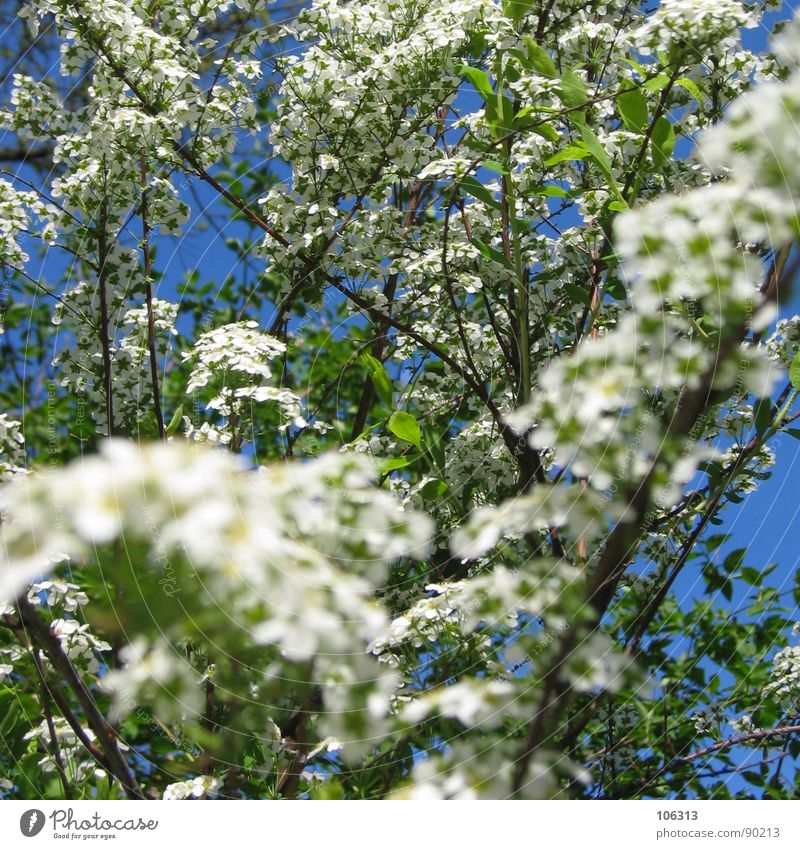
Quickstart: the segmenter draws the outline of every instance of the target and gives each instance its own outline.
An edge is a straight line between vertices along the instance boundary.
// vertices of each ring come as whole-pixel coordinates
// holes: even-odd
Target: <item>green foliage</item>
[[[420,450],[422,446],[421,439],[421,430],[419,424],[415,418],[406,412],[400,411],[395,411],[391,415],[388,421],[388,427],[391,432],[400,439],[415,446]]]

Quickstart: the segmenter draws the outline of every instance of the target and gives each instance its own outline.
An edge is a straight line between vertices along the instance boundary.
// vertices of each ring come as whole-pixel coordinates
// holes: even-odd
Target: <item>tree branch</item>
[[[129,799],[143,799],[144,796],[135,779],[116,742],[116,733],[101,713],[91,693],[72,665],[59,640],[27,599],[21,597],[15,602],[21,624],[32,644],[42,650],[58,673],[63,677],[78,700],[86,716],[87,722],[102,747],[104,754],[104,765],[112,775],[116,777]]]

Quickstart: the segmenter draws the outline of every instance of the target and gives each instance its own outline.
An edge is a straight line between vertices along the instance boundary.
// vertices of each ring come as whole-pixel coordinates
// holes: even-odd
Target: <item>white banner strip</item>
[[[586,802],[324,802],[210,801],[194,802],[32,802],[7,801],[0,803],[0,846],[4,848],[96,841],[116,846],[229,847],[240,844],[276,847],[291,845],[320,846],[330,842],[352,849],[408,849],[410,844],[489,849],[500,846],[551,847],[562,849],[585,846],[641,849],[645,847],[800,847],[800,802],[719,801],[683,802],[628,801]]]

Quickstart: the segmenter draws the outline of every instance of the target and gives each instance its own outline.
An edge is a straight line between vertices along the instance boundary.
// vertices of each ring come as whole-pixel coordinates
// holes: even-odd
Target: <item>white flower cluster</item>
[[[518,698],[517,688],[509,680],[494,680],[466,679],[450,686],[438,688],[409,703],[401,713],[401,721],[414,725],[433,714],[458,720],[464,727],[469,728],[481,725],[498,725],[510,718],[524,719],[527,713],[528,706]]]
[[[532,492],[504,502],[498,506],[486,506],[473,511],[466,522],[452,534],[450,545],[454,556],[466,559],[476,559],[488,551],[503,537],[520,537],[527,533],[543,531],[553,527],[561,527],[568,524],[574,534],[587,538],[595,536],[602,528],[602,510],[606,505],[595,492],[578,487],[540,485]]]
[[[31,585],[28,594],[28,601],[34,605],[41,605],[43,601],[42,594],[44,595],[44,601],[50,609],[61,608],[64,612],[74,614],[89,601],[87,594],[76,584],[62,580],[45,580]]]
[[[91,777],[99,780],[106,777],[106,771],[98,767],[97,763],[92,759],[75,731],[63,717],[55,716],[52,719],[60,755],[69,781],[79,782]],[[54,773],[57,767],[52,738],[48,720],[45,719],[24,735],[24,739],[37,741],[40,748],[45,752],[38,762],[45,773]],[[90,728],[81,728],[83,735],[92,743],[96,743],[96,736]],[[128,747],[119,740],[117,744],[121,751],[127,751]]]
[[[58,638],[65,653],[78,671],[96,676],[102,668],[102,652],[110,651],[110,644],[91,633],[91,626],[73,617],[89,602],[87,594],[76,584],[62,580],[44,580],[30,585],[27,592],[27,601],[34,606],[46,606],[52,618],[49,623],[50,631]],[[30,654],[28,648],[13,647],[0,649],[0,656],[11,662],[0,664],[0,677],[10,677],[16,663]],[[0,604],[0,612],[12,613],[13,608]]]
[[[100,434],[139,433],[141,401],[150,391],[141,329],[147,327],[138,307],[128,312],[130,293],[144,291],[139,249],[127,249],[132,217],[147,214],[147,232],[178,234],[190,215],[177,171],[209,167],[232,150],[238,133],[257,129],[254,84],[262,69],[252,57],[264,34],[257,29],[231,40],[220,53],[213,37],[200,37],[204,27],[214,33],[217,22],[231,12],[231,2],[178,0],[156,7],[143,0],[110,0],[100,5],[90,0],[36,0],[21,12],[35,32],[42,20],[54,23],[64,38],[60,55],[62,75],[86,75],[89,101],[73,107],[46,82],[15,74],[11,96],[12,109],[0,116],[1,125],[20,140],[42,139],[53,142],[54,177],[46,193],[19,191],[6,181],[0,181],[0,249],[11,265],[20,266],[29,259],[19,237],[25,231],[80,258],[81,279],[60,296],[53,322],[66,324],[69,346],[56,357],[62,384],[86,395]],[[154,302],[159,367],[175,306]],[[135,327],[118,348],[116,320]],[[240,0],[236,4],[243,14],[258,14],[258,3]],[[103,362],[108,348],[112,353],[110,365]],[[213,67],[210,85],[203,77]],[[109,409],[115,421],[107,422]]]
[[[61,385],[83,396],[100,433],[109,435],[106,399],[107,389],[101,328],[102,318],[100,287],[104,287],[108,316],[121,316],[119,329],[109,322],[106,331],[109,358],[114,432],[137,433],[142,409],[146,409],[152,392],[148,339],[149,325],[146,307],[129,307],[128,292],[140,285],[142,276],[137,252],[115,243],[106,254],[102,283],[83,280],[68,288],[54,310],[52,321],[69,334],[69,343],[54,359],[53,364],[59,371]],[[157,366],[162,370],[177,316],[177,305],[154,297],[152,304]]]
[[[227,596],[238,585],[249,590],[236,604],[269,602],[270,611],[258,631],[262,639],[281,643],[286,653],[307,658],[323,644],[330,650],[352,646],[349,629],[373,633],[382,616],[363,601],[370,589],[362,576],[340,573],[332,558],[359,552],[363,573],[379,578],[386,563],[402,555],[425,556],[432,522],[419,513],[401,511],[393,497],[371,485],[373,473],[367,464],[351,456],[331,455],[304,463],[249,472],[231,456],[180,443],[139,445],[121,440],[108,440],[96,456],[79,460],[56,472],[42,472],[13,481],[0,492],[0,504],[7,518],[2,529],[5,546],[2,597],[14,597],[27,577],[41,571],[48,559],[64,552],[83,554],[122,535],[184,555],[192,566],[207,573],[210,586]],[[318,618],[308,616],[306,605],[318,611]],[[159,540],[152,538],[152,527],[159,528]],[[62,522],[51,521],[57,512]]]
[[[113,354],[115,417],[119,417],[120,421],[132,424],[136,422],[141,410],[148,408],[152,394],[149,341],[149,320],[147,306],[128,308],[122,320],[122,327],[127,329]],[[178,305],[158,298],[152,298],[152,312],[157,369],[162,370],[169,347],[170,337],[178,335],[175,326],[178,313]]]
[[[110,716],[112,721],[117,721],[132,711],[139,704],[149,704],[160,719],[166,721],[194,716],[199,711],[201,698],[200,677],[177,648],[169,646],[163,639],[150,647],[144,638],[140,637],[120,650],[121,668],[111,670],[104,675],[101,684],[102,688],[114,696]]]
[[[178,782],[169,785],[164,789],[163,800],[178,800],[212,798],[216,796],[222,786],[222,780],[208,775],[200,775],[190,780]]]
[[[693,713],[691,718],[695,729],[698,735],[704,735],[713,734],[718,731],[720,724],[725,720],[724,707],[719,704],[715,703],[698,710]]]
[[[187,389],[190,393],[199,388],[207,386],[218,372],[229,373],[233,376],[245,375],[248,380],[252,377],[268,379],[273,375],[268,363],[285,352],[286,347],[280,340],[259,331],[257,321],[248,321],[243,323],[225,325],[202,334],[193,346],[193,350],[185,355],[185,359],[196,364],[192,372]]]
[[[392,494],[373,486],[375,471],[365,460],[346,455],[325,455],[308,462],[249,471],[234,455],[183,442],[138,445],[120,440],[108,440],[97,454],[56,471],[36,473],[16,480],[0,490],[0,505],[4,513],[1,598],[12,599],[30,578],[44,571],[47,558],[57,552],[86,557],[99,547],[124,537],[128,552],[140,552],[139,568],[156,571],[169,568],[189,599],[195,593],[225,599],[227,613],[247,628],[248,640],[275,647],[290,663],[317,657],[315,673],[336,710],[331,710],[331,733],[344,739],[345,725],[367,742],[388,710],[393,679],[365,652],[369,642],[386,629],[386,613],[371,598],[389,563],[402,556],[425,557],[433,525],[425,515],[401,508]],[[173,718],[171,705],[190,718],[198,707],[200,676],[167,645],[138,640],[123,651],[124,668],[105,674],[104,685],[114,696],[114,715],[123,715],[143,700],[154,702]],[[68,652],[83,661],[92,651],[105,650],[75,620],[55,623]],[[168,635],[173,646],[185,639],[182,620],[175,619]],[[215,637],[218,645],[226,640],[225,628]]]
[[[418,600],[405,612],[392,620],[386,631],[370,644],[370,650],[385,660],[396,665],[398,661],[390,650],[408,644],[416,648],[422,648],[427,644],[431,644],[441,637],[446,626],[452,623],[461,626],[458,607],[453,600],[453,591],[459,595],[463,585],[457,583],[452,586],[444,586],[435,594]]]
[[[417,761],[412,772],[411,783],[394,794],[394,798],[426,801],[450,799],[456,800],[505,799],[510,795],[515,760],[520,755],[511,740],[485,736],[481,742],[456,740],[440,755]],[[530,766],[527,779],[517,798],[529,799],[557,798],[562,795],[561,785],[564,778],[587,783],[590,777],[588,773],[552,751],[544,749],[539,751]]]
[[[10,418],[3,412],[0,416],[0,481],[7,481],[13,476],[25,471],[25,459],[24,438],[21,428],[21,422]]]
[[[536,618],[546,616],[550,631],[566,627],[564,612],[579,587],[580,572],[572,567],[542,558],[530,569],[514,571],[500,565],[489,572],[465,580],[429,584],[425,588],[429,595],[418,600],[399,616],[393,619],[385,633],[372,642],[370,649],[389,665],[396,665],[405,647],[424,649],[439,642],[448,634],[458,643],[478,631],[478,643],[488,646],[494,633],[514,631],[521,615]]]
[[[141,447],[118,439],[60,470],[27,474],[20,423],[0,415],[0,600],[27,593],[31,603],[50,606],[52,630],[85,679],[110,697],[115,722],[145,703],[160,720],[188,725],[230,684],[238,673],[248,698],[225,718],[248,725],[257,708],[301,710],[321,743],[307,753],[330,764],[366,753],[386,733],[430,724],[431,758],[414,757],[412,797],[494,798],[509,794],[521,747],[504,723],[529,721],[541,707],[542,681],[552,670],[576,694],[615,693],[632,680],[629,660],[583,619],[591,563],[611,525],[628,522],[629,491],[638,486],[661,520],[702,466],[737,472],[727,496],[747,492],[767,471],[773,455],[761,446],[739,466],[737,450],[757,419],[749,395],[767,396],[798,345],[797,321],[786,322],[765,345],[739,344],[745,329],[763,330],[770,316],[758,309],[768,250],[797,240],[800,73],[777,63],[798,58],[796,26],[773,57],[762,60],[744,48],[737,30],[755,24],[768,4],[729,0],[661,0],[659,5],[479,0],[315,0],[283,34],[299,47],[274,57],[282,79],[268,144],[290,173],[260,200],[268,232],[259,251],[281,291],[333,311],[325,290],[334,281],[370,313],[408,410],[419,414],[418,457],[397,436],[374,429],[348,453],[253,470],[237,457],[245,431],[277,420],[282,428],[307,428],[300,397],[288,387],[305,360],[250,320],[202,331],[170,376],[183,367],[195,408],[182,439]],[[27,242],[34,233],[78,260],[52,320],[65,344],[55,360],[62,386],[85,397],[100,434],[133,434],[149,415],[151,318],[159,370],[165,371],[179,306],[154,298],[151,313],[140,304],[146,284],[138,234],[180,235],[189,215],[180,171],[214,186],[243,131],[257,131],[262,32],[214,35],[232,13],[249,25],[263,5],[251,0],[35,0],[22,10],[32,27],[56,21],[63,73],[86,77],[85,98],[61,100],[57,87],[17,74],[2,126],[19,140],[51,140],[55,175],[41,195],[0,180],[0,250],[14,267],[29,262]],[[135,581],[137,593],[120,591],[126,605],[154,603],[112,669],[99,659],[110,647],[78,617],[87,595],[70,581],[46,578],[67,555],[89,570],[121,547],[116,579]],[[629,596],[646,599],[665,576],[664,539],[684,543],[695,515],[689,499],[670,530],[656,522],[642,552],[654,563]],[[546,796],[586,777],[543,746],[529,764],[520,796]],[[677,409],[698,387],[731,398],[693,433],[672,432]],[[767,692],[794,705],[798,697],[796,648],[779,652]],[[261,712],[256,718],[281,769],[292,768],[297,745]],[[220,792],[221,779],[202,775],[166,786],[164,799],[206,798]],[[451,541],[424,569],[394,560],[427,556],[434,523],[411,506],[432,511]],[[522,453],[506,423],[537,452],[537,480],[523,482]],[[392,457],[394,474],[379,488],[367,452]],[[19,655],[3,649],[0,679],[20,683]],[[450,742],[435,730],[439,719],[479,731]],[[672,156],[676,139],[700,138],[699,158]],[[621,734],[634,723],[630,712],[616,708],[608,724]],[[690,714],[703,734],[717,721],[709,708]],[[392,620],[379,602],[408,592]],[[621,745],[607,755],[618,766],[637,752]],[[278,707],[272,697],[288,679],[298,684]],[[732,103],[751,82],[776,78]],[[375,309],[413,332],[394,332]],[[302,700],[302,682],[313,692],[314,710]],[[736,446],[714,454],[711,439]],[[336,295],[336,320],[348,311]],[[215,452],[194,442],[232,446]]]
[[[0,662],[0,683],[11,683],[11,676],[14,671],[15,665],[26,653],[22,648],[14,646],[0,649],[0,658],[4,662]],[[0,612],[4,612],[1,605]]]
[[[200,427],[196,427],[188,416],[183,416],[183,423],[184,427],[183,434],[184,437],[194,442],[224,445],[229,445],[233,439],[233,435],[230,431],[220,427],[216,427],[207,421],[202,423]]]
[[[201,334],[190,351],[184,353],[183,360],[193,366],[186,391],[194,395],[208,389],[211,395],[207,402],[207,408],[227,417],[246,415],[246,403],[275,402],[288,422],[299,427],[305,426],[299,399],[290,389],[272,387],[266,383],[274,375],[269,363],[285,353],[286,347],[280,340],[259,330],[256,321],[247,321],[225,325]],[[201,437],[214,442],[210,432],[204,435],[201,428]]]
[[[383,274],[382,257],[394,255],[402,237],[402,215],[386,200],[394,183],[413,178],[430,163],[437,149],[428,129],[437,122],[437,110],[454,98],[460,80],[454,75],[458,59],[469,50],[469,30],[478,27],[487,31],[487,37],[511,29],[498,4],[487,0],[391,0],[379,3],[354,3],[341,0],[319,0],[301,14],[299,27],[289,35],[310,45],[300,57],[289,54],[279,60],[284,79],[270,138],[277,156],[292,164],[292,183],[275,187],[262,199],[270,222],[291,240],[285,248],[267,237],[264,247],[275,267],[302,270],[304,262],[297,254],[331,244],[327,235],[347,221],[330,253],[341,270],[357,279]],[[352,214],[350,207],[362,193],[370,198],[363,215]],[[316,121],[308,123],[308,107],[315,109]]]
[[[773,659],[770,675],[771,679],[764,689],[765,694],[773,696],[779,703],[788,707],[794,708],[800,699],[800,646],[787,647],[779,651]]]
[[[51,631],[59,640],[65,652],[79,671],[96,675],[101,667],[100,653],[110,650],[110,644],[92,635],[89,624],[82,623],[73,617],[89,600],[87,594],[76,584],[62,580],[44,580],[30,585],[27,592],[27,601],[34,606],[46,606],[52,617],[50,624]],[[0,663],[0,679],[9,678],[19,660],[29,657],[29,649],[15,646],[0,649],[0,656],[9,662]],[[0,613],[13,613],[13,607],[0,603]]]
[[[660,0],[658,6],[638,33],[641,53],[649,52],[648,48],[663,49],[677,42],[683,46],[690,45],[694,50],[706,44],[718,42],[741,27],[748,28],[756,25],[756,20],[747,4],[736,0]]]
[[[77,187],[81,192],[98,176],[98,163],[118,174],[116,185],[136,193],[139,182],[137,170],[143,145],[168,162],[178,158],[175,141],[187,132],[196,140],[192,152],[199,161],[208,166],[231,148],[237,129],[255,129],[255,107],[247,84],[259,70],[249,57],[261,37],[257,34],[235,40],[222,59],[214,57],[217,77],[209,92],[200,83],[204,53],[216,43],[196,43],[201,23],[208,25],[229,9],[230,3],[206,3],[199,16],[194,2],[172,2],[155,14],[146,1],[110,0],[100,7],[88,0],[37,0],[27,12],[32,23],[52,15],[68,37],[60,56],[64,75],[83,74],[91,57],[92,84],[101,108],[73,115],[62,104],[54,103],[47,117],[63,135],[56,156],[82,164],[63,181],[67,192]],[[184,204],[175,201],[175,191],[168,181],[158,176],[149,187],[165,211],[178,207],[176,215],[163,217],[160,223],[173,230],[187,211]],[[18,120],[23,127],[31,108],[27,108]],[[244,11],[253,11],[255,3],[240,3]],[[113,202],[128,201],[118,189]],[[111,147],[117,153],[113,158],[104,156]],[[21,108],[30,98],[19,98]]]
[[[51,219],[55,211],[54,207],[43,202],[35,192],[18,190],[6,179],[0,179],[0,251],[6,263],[21,270],[30,257],[20,243],[20,235],[34,230],[33,221],[37,219],[43,226],[38,230],[45,241],[51,241],[54,236]]]
[[[82,624],[74,619],[57,619],[51,623],[50,627],[55,636],[59,639],[65,652],[75,666],[86,671],[91,674],[97,674],[101,665],[98,653],[111,650],[111,645],[105,641],[97,638],[91,633],[89,624]]]
[[[800,349],[800,316],[796,315],[790,318],[781,319],[777,323],[774,331],[765,343],[765,348],[769,356],[777,362],[787,367],[791,365],[794,358]]]

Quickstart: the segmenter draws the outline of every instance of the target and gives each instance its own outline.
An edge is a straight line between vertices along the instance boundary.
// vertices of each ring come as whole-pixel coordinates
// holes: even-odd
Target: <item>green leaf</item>
[[[416,458],[414,457],[398,457],[396,458],[391,458],[379,461],[378,466],[379,471],[383,474],[409,466]]]
[[[763,787],[765,783],[764,778],[757,772],[753,770],[749,770],[742,773],[741,774],[744,779],[754,785],[758,787]]]
[[[632,132],[644,133],[648,123],[648,107],[646,99],[639,89],[631,89],[619,95],[617,102],[620,114],[626,127]]]
[[[494,90],[487,74],[482,70],[465,65],[460,65],[457,70],[461,75],[466,77],[476,90],[487,102],[494,99]]]
[[[420,490],[420,493],[425,500],[433,500],[444,494],[449,489],[448,484],[443,481],[436,479],[428,481]]]
[[[392,403],[394,391],[392,381],[383,364],[375,357],[367,353],[362,353],[359,359],[366,368],[375,389],[379,397],[384,403],[388,404]]]
[[[533,194],[549,197],[567,198],[569,194],[566,190],[558,186],[550,184],[535,190]]]
[[[507,175],[509,172],[507,168],[503,163],[496,160],[486,160],[481,163],[481,167],[502,175]]]
[[[507,48],[505,52],[510,55],[516,58],[522,67],[528,70],[532,70],[532,65],[527,54],[516,48]],[[510,68],[510,62],[505,66]]]
[[[732,599],[733,589],[733,585],[730,579],[724,579],[721,584],[720,591],[727,601],[729,601]]]
[[[670,78],[665,74],[660,74],[650,79],[649,79],[644,82],[644,87],[651,91],[657,92],[662,90],[669,82]]]
[[[688,91],[701,107],[704,101],[702,93],[697,84],[692,80],[686,77],[682,77],[676,80],[676,85],[681,87]]]
[[[96,430],[93,422],[78,422],[75,424],[70,426],[70,433],[78,439],[89,439],[93,437],[96,432]]]
[[[544,162],[545,166],[550,166],[563,161],[573,161],[585,159],[590,155],[588,150],[583,146],[581,146],[577,145],[569,145],[557,153],[550,157]]]
[[[744,558],[747,552],[746,548],[739,548],[730,552],[725,558],[723,562],[723,569],[729,574],[731,574],[740,568],[743,564]]]
[[[789,371],[789,376],[792,386],[796,388],[800,388],[800,354],[796,354],[793,359]]]
[[[512,100],[505,96],[501,96],[499,100],[500,113],[498,117],[492,124],[496,136],[498,137],[508,134],[514,127],[515,119]]]
[[[588,99],[588,94],[583,82],[576,72],[572,69],[567,69],[562,76],[562,84],[560,92],[562,103],[569,108],[577,107],[585,104]]]
[[[534,133],[541,136],[547,140],[553,142],[558,142],[560,138],[560,134],[549,124],[539,124],[530,128],[530,130]]]
[[[406,412],[400,411],[395,411],[390,417],[388,423],[389,430],[398,438],[413,445],[421,450],[421,430],[419,425],[415,418]]]
[[[623,61],[638,71],[641,76],[646,77],[648,72],[647,67],[635,60],[630,58],[623,58]]]
[[[755,413],[754,420],[757,433],[760,435],[766,432],[772,424],[773,416],[773,405],[770,399],[765,398],[758,402],[755,408]]]
[[[165,431],[167,436],[171,436],[175,434],[182,420],[183,409],[183,405],[179,405],[175,411]]]
[[[568,282],[561,285],[561,291],[565,292],[571,299],[575,303],[585,305],[589,303],[589,291],[581,289],[580,287],[573,283]]]
[[[752,586],[760,586],[762,582],[762,576],[760,571],[752,567],[742,567],[741,572],[741,579],[745,581]]]
[[[446,434],[441,434],[429,425],[425,427],[424,438],[424,450],[430,458],[433,466],[443,471],[446,466],[446,455],[445,448]]]
[[[345,798],[345,793],[341,783],[335,780],[326,780],[325,782],[317,783],[313,786],[310,792],[311,798],[317,800],[341,800]]]
[[[6,691],[3,694],[3,700],[4,704],[3,717],[0,721],[0,736],[6,738],[10,736],[19,721],[22,712],[17,704],[13,701],[13,693]]]
[[[557,142],[561,136],[553,126],[540,120],[530,126],[526,125],[529,118],[540,111],[536,108],[532,107],[524,107],[518,111],[514,117],[514,129],[528,130],[541,136],[549,141]]]
[[[518,26],[525,14],[533,8],[534,4],[534,0],[506,0],[504,4],[504,14],[512,20],[515,26]]]
[[[658,167],[662,167],[670,158],[674,149],[676,140],[674,128],[669,120],[662,116],[656,121],[651,137],[653,162]]]
[[[460,179],[459,185],[462,190],[493,208],[497,210],[501,210],[501,204],[499,200],[495,198],[489,190],[484,186],[473,176],[467,175]]]
[[[557,75],[557,70],[548,52],[534,41],[530,36],[525,36],[525,42],[529,59],[534,70],[541,75],[550,78],[555,78]]]
[[[478,249],[483,256],[502,265],[511,271],[515,271],[514,267],[504,254],[477,238],[473,238],[472,242]]]
[[[580,132],[587,149],[594,160],[603,172],[609,182],[610,186],[616,194],[619,201],[625,203],[620,193],[618,184],[613,174],[612,169],[611,162],[605,149],[596,134],[585,124],[580,124]]]
[[[611,171],[611,162],[605,149],[596,134],[587,125],[583,124],[580,127],[581,136],[590,154],[607,176],[613,179]]]
[[[627,291],[624,284],[618,278],[612,277],[607,277],[603,290],[604,294],[609,296],[616,300],[622,301],[627,298]]]

